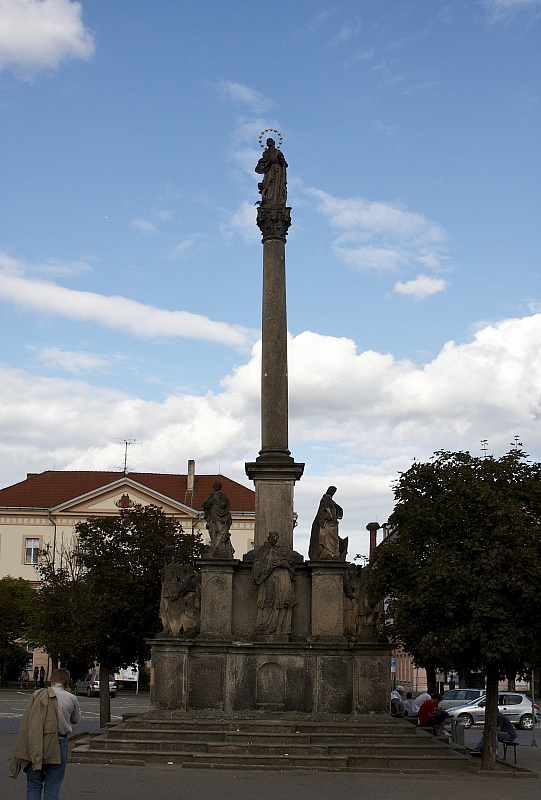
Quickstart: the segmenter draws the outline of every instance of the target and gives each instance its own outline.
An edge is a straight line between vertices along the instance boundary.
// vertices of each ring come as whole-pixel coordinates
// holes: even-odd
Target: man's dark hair
[[[53,670],[51,674],[51,683],[58,683],[65,687],[69,685],[71,676],[69,670],[62,668],[58,668]]]
[[[438,700],[438,701],[442,699],[442,695],[438,693],[433,693],[430,697],[434,700]]]
[[[406,700],[407,698],[408,700],[412,698],[412,692],[407,692],[406,696]]]

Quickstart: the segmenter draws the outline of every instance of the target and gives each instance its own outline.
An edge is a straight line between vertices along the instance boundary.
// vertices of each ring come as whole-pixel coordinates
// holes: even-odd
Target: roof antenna
[[[127,476],[128,474],[127,466],[128,452],[128,447],[132,444],[136,442],[136,439],[115,439],[115,442],[120,443],[124,443],[125,447],[124,454],[124,468],[123,466],[124,475]]]
[[[515,450],[519,450],[523,445],[523,443],[519,441],[520,437],[517,435],[513,436],[514,440],[511,444],[511,445]]]
[[[481,450],[483,453],[483,459],[487,459],[488,441],[487,439],[483,439],[482,441],[481,439]]]

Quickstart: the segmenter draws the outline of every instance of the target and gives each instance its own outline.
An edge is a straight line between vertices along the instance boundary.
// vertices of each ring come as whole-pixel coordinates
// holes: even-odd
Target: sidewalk
[[[485,776],[461,777],[447,774],[439,776],[379,775],[355,773],[248,771],[172,769],[68,764],[66,776],[61,793],[61,800],[80,800],[94,797],[98,800],[155,800],[161,796],[172,800],[252,800],[255,794],[259,800],[333,800],[390,800],[424,800],[428,797],[436,797],[440,800],[456,800],[457,794],[470,793],[475,800],[508,800],[510,793],[517,794],[523,800],[539,800],[540,780]],[[7,761],[15,745],[15,734],[0,734],[0,760],[5,766],[0,775],[0,797],[6,800],[24,800],[26,793],[26,779],[23,774],[15,781],[9,778]]]

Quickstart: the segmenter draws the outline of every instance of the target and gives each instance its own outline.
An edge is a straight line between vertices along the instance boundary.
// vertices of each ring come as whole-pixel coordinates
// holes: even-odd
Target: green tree
[[[529,666],[540,663],[541,625],[541,464],[528,462],[522,450],[514,449],[499,459],[473,457],[467,452],[439,452],[427,463],[415,462],[399,479],[395,487],[396,505],[390,520],[396,531],[374,553],[370,570],[370,589],[374,598],[387,597],[386,625],[391,640],[412,655],[418,665],[430,664],[444,670],[483,671],[487,678],[487,698],[482,769],[494,769],[495,755],[498,680],[509,674],[525,673]]]
[[[200,534],[187,534],[183,532],[180,522],[165,515],[161,508],[137,505],[130,509],[123,509],[117,517],[95,517],[76,525],[75,530],[78,538],[77,551],[65,560],[61,570],[51,564],[47,573],[42,569],[43,586],[39,593],[43,611],[64,607],[64,616],[57,628],[55,618],[41,628],[41,640],[49,651],[51,647],[64,658],[79,659],[84,653],[88,663],[100,662],[100,723],[103,727],[110,719],[110,693],[102,689],[108,686],[110,672],[138,661],[142,663],[150,655],[146,639],[154,637],[160,626],[159,607],[164,546],[174,545],[178,559],[193,562],[199,557],[202,544]]]
[[[0,579],[0,662],[2,679],[6,679],[9,665],[13,665],[13,669],[22,669],[26,658],[18,640],[27,638],[32,627],[33,603],[35,596],[35,592],[29,582],[21,578],[17,579],[9,576]]]

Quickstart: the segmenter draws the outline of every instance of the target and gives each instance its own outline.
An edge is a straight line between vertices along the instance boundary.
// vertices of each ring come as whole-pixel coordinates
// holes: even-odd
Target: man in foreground
[[[16,778],[21,768],[27,773],[27,800],[41,800],[42,788],[44,791],[44,800],[58,800],[60,788],[64,777],[68,753],[68,742],[67,737],[72,731],[72,725],[80,721],[81,715],[77,699],[69,691],[70,672],[64,669],[57,669],[52,672],[50,688],[41,689],[33,693],[29,700],[23,716],[14,754],[11,761],[10,777]]]

